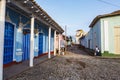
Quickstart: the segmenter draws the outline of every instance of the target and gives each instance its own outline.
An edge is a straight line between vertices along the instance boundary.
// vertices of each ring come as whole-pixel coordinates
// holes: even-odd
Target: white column
[[[50,47],[51,43],[50,45],[51,41],[51,27],[49,27],[49,32],[48,36],[49,34],[48,39],[48,58],[51,58]]]
[[[65,51],[66,53],[68,43],[66,42],[67,34],[67,26],[65,26]]]
[[[108,28],[108,21],[104,21],[104,42],[105,48],[104,49],[105,51],[109,51],[109,37],[108,33],[109,35]]]
[[[31,20],[31,27],[30,36],[31,34],[30,39],[30,61],[29,66],[32,67],[33,67],[33,63],[34,51],[34,17],[32,17]]]
[[[5,22],[5,12],[6,4],[6,0],[0,0],[0,13],[1,11],[0,16],[0,47],[1,45],[0,50],[0,57],[1,55],[0,60],[0,80],[3,80],[3,58],[4,44],[4,36]]]
[[[60,54],[60,33],[58,37],[59,39],[59,46],[58,51],[59,49],[59,56]]]
[[[56,56],[56,29],[54,32],[54,56]]]

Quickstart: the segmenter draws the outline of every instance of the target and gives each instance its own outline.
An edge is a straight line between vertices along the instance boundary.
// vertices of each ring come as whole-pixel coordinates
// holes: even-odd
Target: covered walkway
[[[0,0],[0,36],[0,57],[1,55],[0,62],[0,80],[3,80],[3,69],[4,69],[4,72],[7,72],[7,68],[3,68],[3,66],[7,66],[8,64],[17,63],[23,63],[27,61],[27,63],[22,66],[24,71],[25,66],[33,67],[36,62],[37,62],[34,58],[44,54],[48,54],[47,58],[48,57],[50,60],[51,56],[51,52],[53,52],[55,57],[56,53],[56,42],[60,43],[60,39],[59,35],[61,35],[64,31],[59,24],[56,23],[34,0]],[[56,36],[58,36],[58,41],[56,41]],[[14,68],[16,72],[16,70],[18,68]],[[4,77],[6,76],[5,74]],[[9,74],[11,74],[10,72]],[[60,47],[59,48],[60,50]]]
[[[21,63],[15,64],[8,67],[4,68],[3,72],[4,74],[3,73],[4,80],[8,80],[13,77],[14,77],[19,74],[27,70],[31,69],[28,64],[29,64],[29,61],[27,60]],[[46,55],[43,56],[38,57],[40,58],[35,58],[34,60],[34,64],[35,66],[49,60],[51,60],[47,58],[49,57]],[[54,58],[54,56],[52,53],[51,58],[51,59]]]

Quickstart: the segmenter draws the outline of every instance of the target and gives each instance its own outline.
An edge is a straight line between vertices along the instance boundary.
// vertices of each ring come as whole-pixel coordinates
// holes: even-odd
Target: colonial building
[[[83,45],[86,46],[87,48],[94,49],[95,49],[95,46],[98,46],[100,49],[102,54],[103,53],[105,52],[115,54],[120,54],[120,44],[119,46],[120,42],[120,11],[116,11],[114,12],[109,14],[101,15],[97,16],[92,22],[89,27],[91,28],[87,35],[84,37],[86,37],[87,45]]]
[[[80,38],[85,35],[85,32],[81,29],[79,30],[77,30],[76,33],[76,44],[80,44]]]
[[[1,35],[0,42],[0,57],[1,55],[0,62],[0,76],[2,76],[3,66],[9,64],[13,62],[19,62],[27,60],[31,61],[30,62],[29,64],[31,68],[33,65],[33,58],[43,54],[47,54],[48,52],[48,58],[51,58],[51,52],[54,52],[55,48],[55,46],[54,41],[56,44],[56,35],[61,34],[64,32],[62,28],[43,10],[34,0],[0,0],[0,37]],[[0,80],[2,80],[2,77],[0,77]],[[55,53],[54,54],[55,56]]]

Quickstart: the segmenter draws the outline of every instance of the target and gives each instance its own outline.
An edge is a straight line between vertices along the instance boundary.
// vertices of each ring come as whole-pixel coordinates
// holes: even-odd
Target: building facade
[[[95,49],[96,45],[97,46],[100,48],[101,52],[101,53],[105,53],[105,52],[113,54],[120,54],[120,44],[119,46],[120,42],[120,11],[115,11],[117,12],[109,13],[111,14],[100,15],[95,18],[92,22],[89,27],[90,27],[90,30],[86,36],[85,36],[87,41],[87,45],[85,45],[86,47],[91,49]]]
[[[75,38],[76,36],[76,44],[80,44],[80,38],[84,36],[86,33],[81,29],[79,30],[77,30],[76,33]]]
[[[61,34],[64,32],[62,28],[43,10],[34,0],[1,0],[0,3],[0,23],[1,29],[0,27],[1,38],[0,43],[1,47],[0,48],[1,54],[0,56],[3,56],[0,61],[0,72],[1,70],[0,77],[2,74],[3,65],[9,64],[13,62],[21,62],[26,60],[30,60],[30,67],[34,66],[33,65],[33,61],[34,57],[37,57],[43,54],[47,54],[48,52],[48,58],[52,57],[51,56],[51,52],[55,52],[55,50],[56,46],[54,42],[58,42],[56,40],[56,35]],[[1,78],[0,80],[2,80]],[[55,53],[54,54],[55,56]]]

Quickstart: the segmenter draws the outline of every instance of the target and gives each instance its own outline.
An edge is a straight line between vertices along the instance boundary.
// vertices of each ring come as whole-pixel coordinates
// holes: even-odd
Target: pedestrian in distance
[[[65,40],[63,39],[61,40],[60,41],[60,54],[64,55],[65,53]]]
[[[100,51],[97,45],[95,49],[95,54],[93,55],[98,56],[100,55]]]

